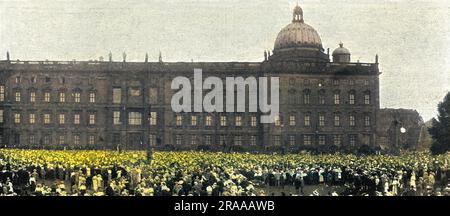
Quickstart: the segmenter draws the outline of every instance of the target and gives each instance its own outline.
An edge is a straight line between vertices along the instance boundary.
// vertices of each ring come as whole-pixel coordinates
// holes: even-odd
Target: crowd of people
[[[337,154],[318,155],[302,154],[279,155],[234,153],[190,152],[154,152],[151,161],[147,161],[146,152],[132,151],[119,152],[115,151],[58,151],[36,150],[0,149],[0,196],[26,196],[112,196],[255,196],[278,195],[270,192],[274,187],[282,191],[281,195],[324,195],[339,196],[343,195],[394,196],[431,196],[450,195],[450,179],[449,154],[433,156],[425,152],[412,152],[397,156],[378,155],[368,156],[361,156]],[[324,194],[315,190],[308,192],[303,189],[308,188],[334,188]]]

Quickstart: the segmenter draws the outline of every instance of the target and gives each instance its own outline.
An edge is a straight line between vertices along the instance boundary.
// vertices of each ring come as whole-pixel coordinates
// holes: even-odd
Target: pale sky
[[[82,60],[97,59],[101,56],[106,58],[111,50],[115,60],[121,60],[122,52],[127,52],[127,61],[143,61],[147,51],[151,61],[157,61],[159,49],[162,51],[164,61],[261,61],[264,49],[272,49],[276,37],[281,28],[290,23],[292,18],[292,10],[297,1],[293,0],[119,0],[0,0],[0,54],[0,59],[5,59],[5,53],[9,49],[12,59],[29,60]],[[450,1],[362,0],[301,0],[299,5],[303,8],[305,22],[315,28],[321,37],[325,49],[330,47],[331,51],[342,41],[352,54],[352,61],[373,62],[377,53],[380,57],[380,92],[381,107],[417,109],[425,121],[436,115],[436,105],[450,89]]]

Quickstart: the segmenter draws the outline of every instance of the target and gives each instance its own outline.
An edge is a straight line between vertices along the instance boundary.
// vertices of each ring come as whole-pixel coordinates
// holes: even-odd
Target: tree
[[[432,121],[432,126],[428,130],[433,139],[432,145],[430,149],[433,154],[441,154],[446,152],[450,150],[450,92],[448,92],[443,101],[439,103],[438,108],[438,114],[437,119],[433,118]]]

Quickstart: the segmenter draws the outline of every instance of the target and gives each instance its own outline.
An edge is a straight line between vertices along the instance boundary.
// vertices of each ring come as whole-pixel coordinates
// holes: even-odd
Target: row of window
[[[336,86],[341,84],[341,83],[345,85],[355,85],[356,81],[351,79],[349,80],[345,80],[333,79],[332,81],[332,85]],[[291,79],[293,78],[289,79],[289,85],[294,86],[299,84],[296,81],[296,79]],[[309,85],[311,84],[311,80],[307,79],[303,79],[302,85]],[[318,85],[320,87],[326,86],[324,85],[326,84],[325,80],[319,80]],[[369,80],[363,80],[362,84],[366,86],[370,85],[369,84]]]
[[[316,135],[307,134],[299,136],[302,138],[298,140],[299,137],[295,135],[289,135],[287,138],[286,143],[281,143],[281,136],[277,135],[273,136],[273,145],[287,145],[294,146],[301,143],[297,141],[301,141],[302,145],[311,145],[315,143],[320,145],[331,144],[339,146],[343,144],[343,135],[339,134],[329,135]],[[214,144],[214,136],[210,135],[204,135],[202,141],[201,136],[197,135],[190,135],[188,139],[185,139],[185,135],[178,134],[174,137],[176,145],[185,145],[183,144],[198,145],[202,144],[205,145],[210,145]],[[241,145],[245,144],[250,145],[257,145],[257,136],[253,135],[245,137],[241,135],[232,136],[230,141],[229,136],[223,135],[219,135],[219,139],[217,144],[222,145],[226,144]],[[350,134],[347,139],[348,143],[353,146],[356,145],[357,139],[357,134]]]
[[[240,135],[231,136],[223,135],[219,135],[217,143],[213,135],[203,135],[203,139],[201,141],[201,136],[197,135],[190,135],[188,139],[185,139],[185,135],[178,134],[174,137],[176,145],[182,145],[186,144],[191,145],[211,145],[215,144],[222,145],[230,144],[237,145],[257,145],[257,135],[244,136]],[[273,135],[272,145],[287,145],[294,146],[298,144],[309,145],[316,144],[320,145],[331,144],[339,146],[343,144],[343,135],[339,134],[327,135],[319,135],[306,134],[299,136],[301,137],[294,135],[288,135],[284,143],[282,143],[280,135]],[[37,136],[33,134],[29,135],[27,140],[23,141],[21,134],[15,134],[14,139],[14,144],[19,145],[25,143],[32,145],[42,144],[47,145],[52,144],[52,135],[43,135],[39,141]],[[348,135],[347,143],[352,146],[356,145],[358,135],[354,134]],[[56,142],[60,145],[64,145],[68,143],[67,136],[65,135],[59,135]],[[149,144],[154,146],[159,143],[156,135],[150,133],[149,138]],[[87,136],[87,143],[90,145],[95,145],[97,137],[91,134]],[[72,143],[79,146],[81,142],[81,135],[78,134],[73,135]],[[119,141],[115,140],[114,143]]]
[[[338,114],[334,114],[332,121],[334,126],[342,126],[342,115]],[[326,126],[327,120],[326,122],[326,117],[325,113],[319,113],[317,121],[318,121],[318,126]],[[310,114],[303,115],[303,126],[311,126],[312,118]],[[290,115],[287,122],[289,126],[297,126],[297,115]],[[352,114],[348,116],[348,126],[356,126],[357,119],[355,115]],[[219,118],[219,126],[228,126],[228,116],[222,115]],[[213,120],[213,116],[207,115],[204,119],[204,126],[212,126],[214,121]],[[234,126],[243,126],[243,120],[242,116],[234,116]],[[194,115],[190,115],[190,126],[198,126],[198,116]],[[183,115],[176,115],[176,119],[175,124],[177,126],[183,126]],[[256,127],[258,122],[256,116],[250,116],[249,126]],[[364,126],[370,126],[371,124],[370,114],[364,114]],[[284,126],[279,116],[275,116],[275,126]]]
[[[293,96],[289,96],[293,99],[297,98],[297,102],[296,100],[292,100],[292,102],[298,103],[302,103],[306,105],[311,104],[311,90],[307,89],[303,91],[303,96],[302,100],[297,97]],[[353,91],[349,91],[348,96],[348,104],[352,105],[356,104],[356,92],[352,90]],[[333,104],[338,105],[342,103],[341,97],[341,93],[339,91],[335,91],[333,95]],[[319,90],[318,95],[318,104],[326,104],[326,96],[325,91],[321,90]],[[363,100],[363,104],[368,105],[372,104],[371,103],[371,96],[370,91],[365,91],[364,94]]]
[[[128,112],[128,123],[131,125],[142,125],[142,112]],[[42,124],[52,124],[52,114],[48,113],[44,113],[42,116]],[[21,113],[13,112],[13,121],[15,124],[19,124],[23,122],[23,117]],[[113,125],[117,125],[121,124],[121,115],[120,117],[121,112],[115,111],[113,114]],[[57,123],[62,125],[67,123],[67,114],[56,114],[57,119]],[[28,113],[28,124],[36,124],[37,122],[38,114],[34,113]],[[95,125],[96,121],[96,113],[88,114],[88,125]],[[157,112],[151,112],[149,119],[150,125],[156,125]],[[80,124],[81,114],[73,114],[73,124],[77,125]],[[4,123],[4,110],[0,110],[0,123]]]
[[[122,101],[122,89],[117,87],[118,88],[113,88],[112,97],[112,102],[115,104],[120,104]],[[149,91],[150,103],[157,103],[157,88],[150,88]],[[57,101],[61,103],[68,102],[67,91],[59,91],[57,97],[58,95]],[[80,103],[81,101],[82,94],[80,90],[76,90],[72,93],[73,103]],[[45,89],[42,96],[43,102],[51,102],[52,98],[51,91]],[[140,88],[136,87],[129,87],[129,96],[140,96],[141,92]],[[14,90],[13,96],[15,102],[19,102],[23,101],[22,94],[21,90]],[[32,89],[29,93],[29,102],[34,104],[37,100],[37,92]],[[89,102],[94,104],[96,101],[96,91],[91,91],[88,96]],[[0,102],[3,102],[5,99],[5,86],[0,84]]]
[[[128,125],[142,125],[142,112],[128,112]],[[327,124],[325,113],[319,113],[317,118],[318,126],[326,126]],[[118,125],[122,124],[120,111],[113,111],[113,124]],[[342,126],[342,114],[334,114],[332,121],[334,126]],[[150,112],[149,118],[149,125],[157,125],[157,112]],[[212,115],[208,115],[204,117],[204,126],[213,126],[214,122],[214,119]],[[287,120],[288,126],[297,126],[297,115],[290,115]],[[357,119],[355,114],[350,114],[347,118],[349,126],[356,126]],[[310,114],[303,115],[303,126],[311,126],[312,119]],[[190,115],[190,126],[199,126],[199,117],[196,115]],[[228,126],[228,116],[222,114],[219,118],[219,126]],[[19,125],[22,121],[22,117],[21,113],[13,112],[13,122]],[[243,126],[244,122],[243,117],[238,115],[239,116],[234,116],[234,126]],[[42,120],[44,124],[50,124],[52,114],[48,113],[44,113],[42,116]],[[30,124],[35,124],[37,121],[37,114],[33,113],[28,113],[28,119]],[[66,124],[66,118],[67,114],[57,114],[58,124]],[[175,120],[175,126],[183,126],[183,115],[176,115]],[[88,115],[88,124],[94,125],[96,120],[96,113],[92,113]],[[252,116],[251,115],[249,125],[256,128],[258,121],[256,116]],[[370,115],[365,113],[364,118],[364,126],[370,126],[371,122]],[[80,114],[73,114],[73,124],[80,124]],[[275,116],[275,126],[284,126],[279,116]],[[4,111],[0,109],[0,123],[4,123]]]
[[[20,145],[26,143],[30,145],[37,145],[39,144],[48,145],[52,144],[52,139],[51,135],[45,135],[41,137],[43,138],[38,140],[37,136],[33,134],[28,136],[28,140],[22,140],[22,136],[19,134],[15,134],[14,139],[14,144],[16,145]],[[68,143],[67,136],[65,135],[61,135],[57,136],[57,143],[60,145],[64,145]],[[87,138],[87,143],[90,145],[95,145],[96,143],[96,136],[94,135],[88,135]],[[78,134],[74,135],[72,140],[73,144],[78,145],[80,145],[81,141],[81,135]]]
[[[67,102],[66,92],[59,92],[58,95],[58,102],[62,103]],[[80,92],[76,92],[74,93],[73,94],[73,102],[78,103],[82,102],[81,101],[81,94]],[[15,91],[14,94],[14,101],[17,102],[21,102],[22,100],[22,95],[20,91]],[[33,91],[29,93],[29,102],[31,103],[35,103],[37,98],[36,94],[37,93]],[[51,102],[51,93],[49,92],[44,92],[43,95],[43,101],[47,103]],[[94,92],[90,92],[89,95],[89,102],[91,103],[95,103],[96,101],[96,93]],[[5,96],[3,92],[2,94],[1,87],[3,86],[0,86],[0,101],[4,101]]]

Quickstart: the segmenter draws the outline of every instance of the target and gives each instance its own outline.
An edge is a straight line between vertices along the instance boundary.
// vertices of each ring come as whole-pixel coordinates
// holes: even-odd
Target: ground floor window
[[[175,137],[175,141],[176,145],[182,145],[182,136],[180,135],[176,135]]]
[[[303,144],[306,145],[311,145],[312,143],[312,139],[311,135],[304,135],[303,138]]]
[[[207,145],[211,145],[211,136],[209,135],[205,135],[204,139],[205,137],[204,144]]]
[[[242,136],[238,135],[237,134],[234,138],[234,145],[242,145]]]

